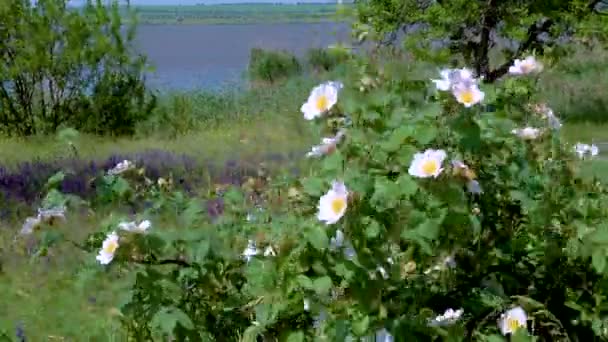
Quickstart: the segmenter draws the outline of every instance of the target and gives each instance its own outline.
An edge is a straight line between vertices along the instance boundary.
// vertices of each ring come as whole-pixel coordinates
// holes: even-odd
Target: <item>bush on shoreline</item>
[[[103,134],[132,134],[137,123],[146,119],[156,105],[154,99],[144,86],[145,57],[135,55],[131,49],[135,31],[135,24],[128,25],[126,35],[122,30],[122,23],[117,2],[108,7],[100,1],[88,1],[80,11],[71,11],[64,0],[42,0],[32,4],[27,0],[8,0],[0,9],[0,21],[4,24],[0,34],[0,78],[4,80],[0,85],[0,132],[6,135],[24,136],[52,133],[67,125],[82,131]]]
[[[271,84],[284,80],[290,77],[298,75],[301,72],[302,68],[300,63],[296,57],[289,53],[284,51],[274,51],[257,48],[253,48],[250,53],[250,59],[249,61],[248,70],[250,81],[258,81],[267,82]]]

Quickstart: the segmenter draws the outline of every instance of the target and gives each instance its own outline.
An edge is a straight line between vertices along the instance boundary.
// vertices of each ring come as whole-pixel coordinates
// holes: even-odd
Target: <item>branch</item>
[[[175,259],[165,259],[161,260],[131,260],[131,261],[139,264],[148,265],[175,265],[183,267],[191,267],[192,265],[186,261],[185,260]]]
[[[483,18],[480,36],[480,43],[477,45],[475,62],[476,62],[475,68],[478,75],[487,75],[489,72],[489,58],[488,54],[490,46],[490,35],[492,30],[494,29],[498,22],[497,17],[497,10],[496,5],[497,0],[488,0],[487,8],[483,16]]]
[[[525,41],[521,43],[518,49],[514,54],[511,59],[507,61],[497,68],[493,70],[486,75],[485,81],[489,83],[493,82],[504,75],[508,72],[509,68],[512,64],[514,59],[518,58],[535,43],[538,43],[538,37],[541,33],[548,32],[549,28],[554,24],[554,21],[550,19],[547,19],[539,25],[538,21],[529,27],[527,37]]]
[[[519,57],[535,43],[539,43],[538,38],[540,34],[548,31],[555,22],[551,19],[547,19],[540,24],[537,22],[530,26],[528,30],[527,39],[522,43],[520,45],[518,49],[509,61],[506,62],[494,70],[491,71],[486,77],[485,81],[489,83],[493,82],[507,73],[509,68],[512,64],[514,59]],[[597,14],[603,14],[596,9],[597,5],[606,1],[604,0],[594,0],[589,3],[588,8],[589,12],[593,12]]]
[[[140,264],[149,265],[176,265],[184,267],[191,267],[192,265],[185,260],[175,259],[169,259],[157,260],[154,256],[154,260],[140,260],[132,259],[128,261]],[[76,247],[86,252],[90,252],[92,250],[84,245],[69,239],[65,239]]]

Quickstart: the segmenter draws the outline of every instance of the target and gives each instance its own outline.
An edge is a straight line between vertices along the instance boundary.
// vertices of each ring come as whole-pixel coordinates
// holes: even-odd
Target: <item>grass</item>
[[[270,121],[258,121],[230,124],[185,134],[175,138],[169,138],[156,136],[127,138],[107,138],[89,135],[81,135],[76,141],[80,158],[105,158],[119,151],[126,154],[141,152],[147,150],[159,149],[177,153],[182,153],[203,159],[212,158],[220,162],[229,159],[237,159],[249,156],[259,156],[269,152],[276,153],[287,153],[301,150],[306,146],[313,142],[314,135],[311,129],[295,120],[283,120],[279,119]],[[24,138],[6,138],[0,141],[1,150],[0,157],[4,165],[14,165],[20,162],[32,160],[51,160],[67,149],[65,145],[57,139],[50,140],[46,137]]]
[[[346,20],[339,13],[347,13],[353,5],[340,5],[340,7],[333,3],[325,4],[256,4],[250,3],[248,4],[228,4],[206,5],[176,6],[136,6],[139,22],[143,24],[169,24],[173,23],[186,24],[245,24],[268,23],[305,23],[335,21]]]
[[[53,249],[48,256],[34,261],[22,253],[29,241],[15,241],[11,234],[7,234],[7,226],[0,236],[0,252],[2,264],[0,275],[0,296],[3,304],[0,308],[0,341],[3,333],[12,339],[16,334],[18,327],[23,329],[28,341],[77,341],[81,340],[94,341],[124,341],[120,327],[116,310],[114,306],[122,291],[120,283],[106,282],[103,270],[93,266],[95,260],[86,260],[82,252],[68,245],[63,245]],[[85,220],[73,220],[60,229],[77,241],[81,241],[88,232],[84,227],[95,227],[97,222],[93,217]]]

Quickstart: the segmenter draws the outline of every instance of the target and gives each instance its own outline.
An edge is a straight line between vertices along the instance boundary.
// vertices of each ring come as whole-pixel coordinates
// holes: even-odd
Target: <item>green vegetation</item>
[[[471,66],[477,74],[484,77],[485,82],[492,82],[506,75],[514,59],[531,52],[556,58],[563,56],[570,46],[562,43],[565,38],[579,39],[594,44],[607,41],[608,23],[605,18],[608,8],[608,3],[603,0],[571,0],[538,2],[534,0],[519,1],[515,3],[504,1],[492,0],[472,5],[468,0],[440,1],[429,1],[407,0],[396,2],[380,0],[367,0],[358,3],[358,22],[355,28],[360,38],[381,40],[386,44],[394,44],[400,32],[407,32],[404,42],[406,49],[428,61],[432,60],[442,63],[446,63],[456,58]],[[491,58],[494,53],[498,53],[504,58],[499,65],[491,65]],[[447,39],[447,47],[439,49],[432,48],[435,41]],[[517,43],[516,48],[501,43],[501,39]],[[417,30],[409,30],[413,24],[418,24]]]
[[[310,49],[307,54],[308,63],[315,71],[320,72],[332,71],[333,70],[340,65],[345,64],[352,56],[351,52],[346,49],[342,47],[333,47],[325,49],[323,48]]]
[[[138,21],[143,24],[235,24],[274,23],[308,23],[332,21],[342,21],[348,18],[345,14],[352,10],[352,5],[319,4],[219,4],[217,5],[175,6],[139,6],[135,8],[138,13]]]
[[[546,68],[538,75],[505,75],[480,86],[485,100],[466,109],[456,90],[472,85],[459,81],[447,92],[438,91],[429,79],[437,79],[443,65],[424,51],[408,54],[380,49],[371,56],[334,56],[328,51],[311,51],[306,64],[279,52],[257,51],[252,54],[252,82],[245,88],[222,91],[160,94],[146,115],[128,124],[127,136],[101,133],[126,133],[102,126],[106,121],[119,120],[128,100],[119,96],[103,103],[111,106],[97,123],[78,126],[71,120],[50,129],[44,116],[33,120],[40,129],[0,139],[0,263],[0,339],[125,341],[130,337],[136,340],[335,341],[372,335],[384,328],[399,340],[505,340],[495,322],[510,308],[521,305],[530,320],[510,340],[578,341],[606,338],[606,238],[608,162],[603,155],[582,161],[573,153],[572,143],[608,141],[604,76],[606,51],[598,39],[592,48],[570,44],[559,53],[539,56]],[[19,235],[21,224],[38,209],[64,207],[67,220],[43,220],[32,235]],[[326,106],[313,121],[305,121],[300,110],[313,87],[326,80],[342,80],[344,89],[326,83],[326,98],[313,98],[307,112]],[[336,179],[344,182],[350,194],[344,197],[337,186],[331,208],[344,209],[344,215],[326,210],[322,216],[337,216],[335,224],[319,223],[318,210],[328,204],[321,200]],[[323,136],[335,136],[343,128],[346,136],[316,159],[302,157]],[[120,236],[115,258],[104,267],[95,258],[112,230]],[[565,123],[561,130],[550,129],[547,119],[528,105],[546,102]],[[444,149],[447,159],[413,168],[416,153],[429,149]],[[136,167],[119,174],[107,173],[122,158],[160,150],[138,160]],[[464,309],[463,317],[437,326],[428,323],[448,308]],[[151,220],[149,233],[139,234],[118,229],[121,222]],[[511,130],[528,126],[541,128],[540,136],[523,140]],[[27,62],[4,69],[27,80],[33,69]],[[247,262],[241,253],[254,241],[259,253]],[[460,66],[466,65],[460,50],[446,55]],[[500,54],[489,68],[506,63],[513,56]],[[67,55],[70,66],[87,61]],[[485,57],[476,56],[469,61],[478,68]],[[474,180],[484,192],[469,193]],[[35,118],[40,108],[33,108],[23,116]],[[330,100],[332,88],[338,93],[335,106]],[[440,12],[456,21],[466,18]],[[218,173],[205,163],[220,165]],[[269,246],[276,255],[263,255]],[[467,167],[450,163],[460,159]],[[420,178],[426,172],[439,176]],[[114,164],[93,162],[110,159]]]
[[[104,134],[132,134],[136,124],[148,118],[155,105],[155,100],[144,87],[143,75],[147,63],[144,57],[133,55],[132,46],[135,25],[126,26],[126,34],[121,32],[122,23],[117,4],[107,8],[89,3],[77,13],[67,11],[65,0],[42,0],[34,8],[29,1],[11,0],[0,5],[0,20],[5,28],[0,31],[0,50],[2,54],[0,65],[0,77],[3,81],[0,85],[0,132],[9,135],[28,135],[54,133],[58,128],[69,126],[85,132]]]
[[[301,71],[302,68],[297,58],[293,55],[287,52],[279,51],[271,51],[255,48],[251,50],[248,68],[249,76],[250,81],[263,81],[271,83],[275,83],[277,81],[284,80],[290,77],[298,75]]]
[[[260,82],[268,84],[274,84],[282,82],[289,79],[300,78],[307,79],[309,74],[318,73],[329,73],[335,75],[340,74],[340,67],[348,62],[354,56],[348,48],[340,46],[333,46],[328,48],[313,48],[309,49],[304,60],[300,61],[295,55],[285,51],[277,51],[255,48],[251,50],[248,68],[248,80],[253,83]]]

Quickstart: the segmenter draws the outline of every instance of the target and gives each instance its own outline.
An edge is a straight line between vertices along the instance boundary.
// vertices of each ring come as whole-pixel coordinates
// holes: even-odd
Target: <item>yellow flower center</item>
[[[327,110],[328,104],[329,102],[327,96],[323,95],[320,95],[316,100],[315,105],[317,110],[321,112]]]
[[[473,92],[469,89],[460,92],[459,97],[461,102],[467,104],[473,103],[474,101],[474,96]]]
[[[114,253],[118,247],[118,245],[117,241],[112,240],[107,243],[107,244],[104,248],[104,252],[110,254],[114,254]]]
[[[439,165],[437,161],[432,159],[428,159],[430,160],[425,160],[422,165],[422,171],[427,175],[432,175],[436,173],[439,168]]]
[[[510,331],[514,332],[519,329],[525,327],[521,324],[520,324],[519,320],[512,318],[508,317],[510,318],[507,318],[507,325]]]
[[[336,215],[338,215],[343,212],[346,206],[346,199],[342,197],[337,197],[332,200],[331,204],[331,208],[332,212]]]

